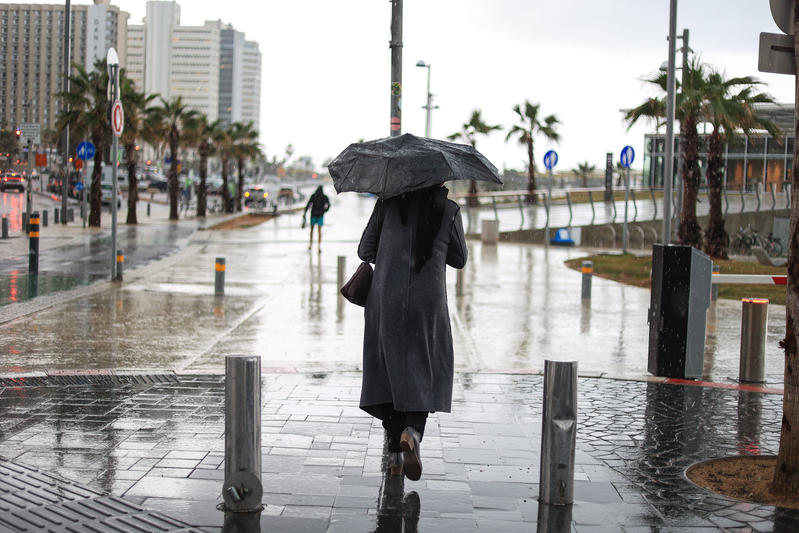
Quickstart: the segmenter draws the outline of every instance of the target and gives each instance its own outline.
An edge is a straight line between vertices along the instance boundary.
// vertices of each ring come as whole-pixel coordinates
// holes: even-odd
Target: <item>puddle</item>
[[[27,271],[17,270],[0,274],[0,306],[26,301],[35,297],[60,291],[69,290],[79,286],[89,285],[93,280],[87,275],[81,276],[47,273],[41,273],[37,276],[30,275]]]

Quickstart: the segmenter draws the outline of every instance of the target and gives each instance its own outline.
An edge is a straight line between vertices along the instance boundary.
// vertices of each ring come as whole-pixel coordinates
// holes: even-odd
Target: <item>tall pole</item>
[[[673,129],[675,106],[675,52],[676,28],[677,0],[670,0],[669,37],[668,69],[667,74],[667,103],[665,156],[666,160],[664,180],[663,217],[662,239],[665,246],[671,242],[671,226],[673,163],[674,133]]]
[[[65,81],[64,92],[70,92],[70,82],[69,77],[70,73],[71,53],[70,41],[71,31],[70,21],[71,11],[71,4],[70,0],[66,0],[64,19],[64,76]],[[67,219],[67,194],[69,178],[69,155],[70,151],[69,144],[69,124],[67,123],[64,130],[64,149],[63,153],[65,170],[61,190],[61,222],[66,225]],[[69,106],[65,102],[65,112],[69,111]]]
[[[402,12],[402,0],[391,0],[392,8],[390,50],[391,48],[391,98],[390,121],[390,136],[395,137],[401,135],[401,108],[402,86]]]
[[[682,66],[681,83],[684,91],[685,89],[687,80],[689,44],[689,30],[684,28],[681,40],[682,38]],[[680,165],[678,182],[677,205],[677,214],[681,217],[683,201],[683,197],[684,179],[682,165]],[[684,155],[685,144],[681,142],[680,145],[680,152]]]
[[[432,107],[431,81],[431,65],[427,64],[428,75],[427,78],[427,90],[426,113],[425,137],[430,138],[431,136],[431,129]]]
[[[116,281],[117,277],[117,190],[118,184],[117,173],[118,143],[118,136],[112,132],[112,155],[111,159],[112,167],[112,182],[111,199],[112,221],[112,258],[111,279]],[[118,90],[118,84],[119,64],[111,64],[112,102],[116,102],[119,97]],[[112,111],[112,121],[114,120]]]

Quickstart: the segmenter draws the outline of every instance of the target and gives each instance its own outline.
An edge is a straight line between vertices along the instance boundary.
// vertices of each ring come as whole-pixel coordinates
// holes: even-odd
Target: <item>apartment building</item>
[[[43,130],[52,128],[61,107],[55,95],[64,90],[63,68],[64,60],[64,4],[0,4],[0,129],[10,129],[25,121],[39,123]],[[70,5],[70,52],[72,64],[78,63],[88,70],[94,69],[94,61],[105,57],[109,47],[116,47],[123,68],[126,62],[127,30],[128,13],[110,5],[108,0],[95,0],[93,5]]]

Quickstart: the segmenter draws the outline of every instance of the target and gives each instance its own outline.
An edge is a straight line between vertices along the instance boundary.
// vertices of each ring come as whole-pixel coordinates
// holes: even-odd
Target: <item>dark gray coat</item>
[[[446,264],[461,269],[468,258],[459,206],[447,199],[441,226],[434,240],[432,256],[417,273],[414,269],[413,255],[418,205],[410,202],[406,226],[402,223],[397,203],[386,202],[381,232],[379,210],[376,205],[359,244],[358,255],[363,260],[375,263],[374,275],[365,309],[365,324],[363,362],[363,380],[360,407],[379,419],[384,417],[383,404],[392,404],[397,411],[449,412],[451,407],[453,375],[453,347],[445,284]]]

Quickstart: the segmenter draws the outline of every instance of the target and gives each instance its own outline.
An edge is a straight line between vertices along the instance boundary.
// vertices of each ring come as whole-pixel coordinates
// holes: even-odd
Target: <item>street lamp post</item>
[[[674,134],[673,130],[675,106],[675,56],[677,0],[670,0],[669,36],[667,81],[666,132],[665,154],[666,160],[664,180],[663,219],[662,238],[663,244],[668,245],[671,240],[671,227],[673,162]]]
[[[69,122],[64,127],[64,148],[63,153],[65,170],[61,185],[61,224],[67,224],[67,188],[69,181],[70,152],[69,129]],[[71,56],[70,37],[70,27],[71,4],[70,0],[66,0],[64,18],[64,60],[63,64],[64,74],[64,93],[70,93],[70,81],[69,77],[70,73]],[[65,111],[69,111],[69,106],[64,99]]]
[[[118,137],[116,133],[112,133],[112,155],[111,159],[112,167],[111,207],[112,213],[112,247],[111,276],[111,280],[117,280],[117,190],[118,185],[117,174],[118,142]],[[118,56],[114,48],[109,48],[107,56],[107,65],[109,72],[109,81],[111,84],[111,99],[113,105],[119,98],[119,61]],[[110,120],[112,123],[115,119],[112,111]]]
[[[426,110],[425,137],[431,137],[432,119],[432,109],[436,108],[438,107],[432,105],[433,96],[430,90],[431,76],[431,69],[432,65],[421,60],[416,63],[416,67],[427,68],[428,71],[427,76],[427,96],[426,105],[422,108]]]

